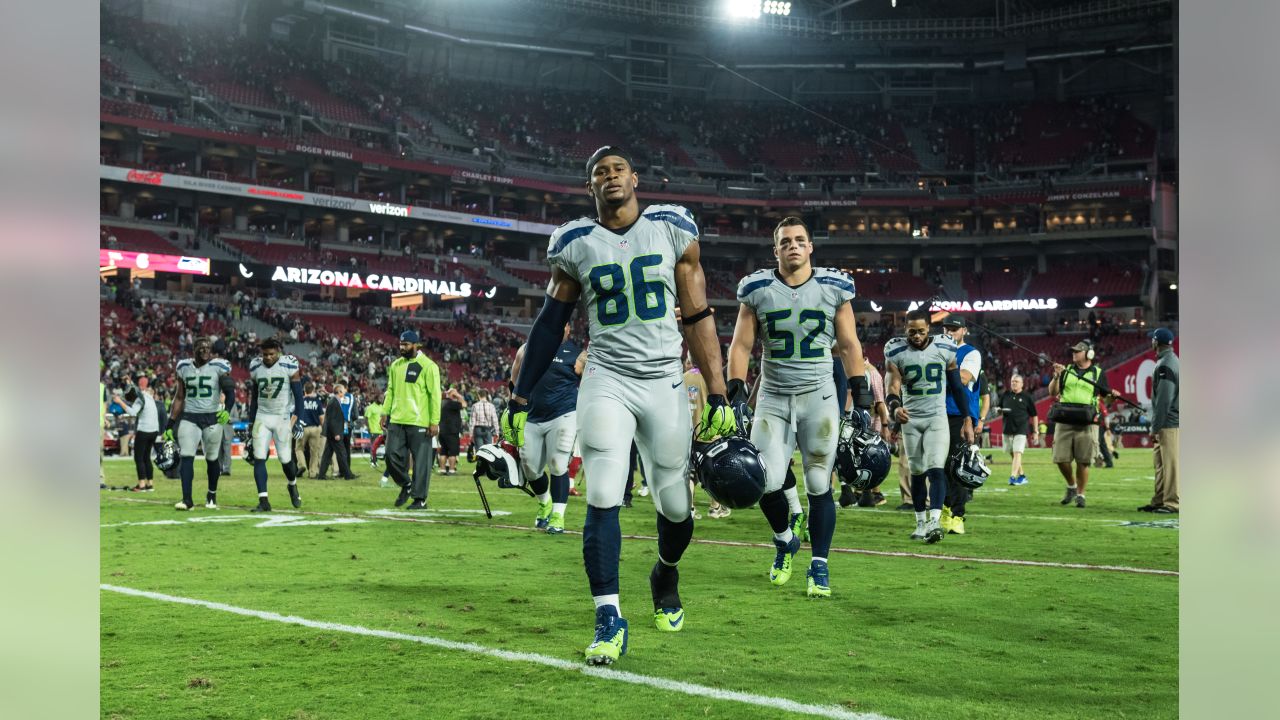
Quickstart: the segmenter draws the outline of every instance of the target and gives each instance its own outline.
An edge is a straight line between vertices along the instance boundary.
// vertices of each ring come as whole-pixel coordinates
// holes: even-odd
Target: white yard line
[[[851,712],[837,706],[808,704],[785,698],[728,690],[687,682],[594,666],[545,655],[496,649],[477,644],[315,620],[238,607],[221,603],[111,585],[101,584],[100,590],[158,601],[199,607],[269,621],[355,635],[416,643],[432,647],[484,656],[508,662],[531,663],[567,672],[581,674],[597,679],[646,686],[665,692],[739,703],[811,716],[847,720],[892,720],[880,714]]]
[[[884,557],[899,557],[956,562],[976,563],[1078,570],[1089,570],[1179,577],[1179,571],[1137,567],[1075,563],[1063,563],[1015,559],[974,557],[908,552],[882,551],[854,548],[831,547],[831,552]],[[300,514],[336,517],[361,517],[386,521],[431,524],[438,524],[532,532],[540,532],[529,526],[455,520],[392,516],[374,511],[363,513],[330,513],[310,511],[294,511]],[[694,538],[692,543],[718,546],[774,549],[773,543],[762,543]],[[112,497],[115,501],[145,504],[168,504],[163,501],[123,497]],[[657,541],[656,536],[623,534],[623,539]],[[565,535],[581,535],[578,531],[566,530]],[[996,517],[1024,517],[1020,516],[991,516]]]

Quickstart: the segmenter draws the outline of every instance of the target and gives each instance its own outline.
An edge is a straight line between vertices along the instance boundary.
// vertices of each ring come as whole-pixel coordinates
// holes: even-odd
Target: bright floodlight
[[[790,14],[792,3],[775,0],[766,0],[763,3],[763,12],[767,14],[781,15],[786,16]]]
[[[761,12],[761,0],[726,0],[726,12],[730,17],[748,19],[758,18]]]

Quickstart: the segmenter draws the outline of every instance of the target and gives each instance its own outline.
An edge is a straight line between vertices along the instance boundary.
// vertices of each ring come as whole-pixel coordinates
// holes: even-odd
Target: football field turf
[[[907,539],[915,520],[897,506],[896,469],[884,488],[891,502],[876,509],[840,509],[831,561],[832,598],[812,601],[804,596],[808,546],[796,556],[795,575],[785,587],[770,586],[766,574],[774,553],[765,521],[757,509],[734,511],[730,519],[705,519],[706,495],[696,500],[703,515],[680,567],[686,628],[675,635],[654,630],[647,576],[656,557],[653,503],[639,496],[622,517],[621,609],[632,625],[628,653],[610,669],[588,669],[580,658],[592,635],[593,610],[581,561],[583,498],[571,497],[564,536],[548,536],[531,528],[537,503],[522,493],[485,484],[496,517],[486,520],[466,463],[455,477],[433,477],[428,512],[397,511],[365,459],[353,459],[357,481],[301,481],[304,508],[291,509],[277,462],[270,462],[272,515],[248,514],[257,498],[249,466],[238,459],[219,490],[220,510],[174,511],[179,482],[158,478],[156,493],[101,492],[101,713],[103,718],[783,718],[787,717],[1020,718],[1177,717],[1178,516],[1135,512],[1151,498],[1151,452],[1130,448],[1112,469],[1092,470],[1087,509],[1059,505],[1064,486],[1044,449],[1029,452],[1027,486],[1007,486],[1008,458],[996,451],[992,477],[969,506],[968,533],[929,547]],[[132,485],[132,462],[107,461],[107,483]],[[204,496],[203,461],[197,461],[196,499]]]

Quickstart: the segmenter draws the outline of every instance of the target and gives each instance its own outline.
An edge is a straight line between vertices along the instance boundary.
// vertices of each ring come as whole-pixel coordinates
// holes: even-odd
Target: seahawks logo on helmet
[[[733,509],[746,508],[758,503],[765,491],[766,471],[764,462],[757,448],[745,437],[732,435],[720,438],[710,443],[696,443],[692,461],[698,481],[710,496],[720,504]]]
[[[983,459],[980,448],[976,445],[962,443],[955,446],[946,463],[946,472],[949,480],[969,489],[976,489],[982,487],[990,473]]]
[[[862,410],[857,410],[841,420],[835,461],[836,469],[841,481],[860,491],[870,490],[880,486],[889,473],[892,463],[890,448],[877,433],[871,430],[869,414]]]
[[[497,481],[498,488],[518,488],[533,496],[532,491],[525,482],[521,472],[518,457],[518,448],[505,442],[500,444],[489,444],[479,447],[476,451],[476,468],[473,475],[477,479],[484,477]]]
[[[162,472],[167,472],[173,469],[179,463],[179,451],[177,445],[171,440],[166,440],[154,446],[152,453],[155,466]]]

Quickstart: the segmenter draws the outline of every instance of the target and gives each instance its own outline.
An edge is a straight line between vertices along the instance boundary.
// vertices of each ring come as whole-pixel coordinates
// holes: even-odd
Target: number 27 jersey
[[[644,210],[633,225],[620,234],[605,228],[590,218],[582,218],[563,225],[552,234],[548,248],[548,262],[582,284],[581,305],[589,320],[588,360],[626,376],[649,379],[681,374],[681,335],[674,313],[676,302],[675,265],[690,244],[698,240],[698,228],[688,210],[679,205],[652,205]]]
[[[904,337],[895,337],[887,342],[884,349],[886,363],[895,365],[902,374],[902,398],[904,406],[912,418],[924,418],[946,414],[947,383],[946,374],[948,365],[955,359],[958,348],[949,337],[939,334],[932,337],[930,343],[920,350],[914,349]]]
[[[295,406],[290,384],[291,377],[299,370],[298,362],[293,355],[281,355],[274,364],[269,367],[264,364],[259,356],[250,362],[250,376],[257,396],[258,414],[287,417],[291,415]]]

